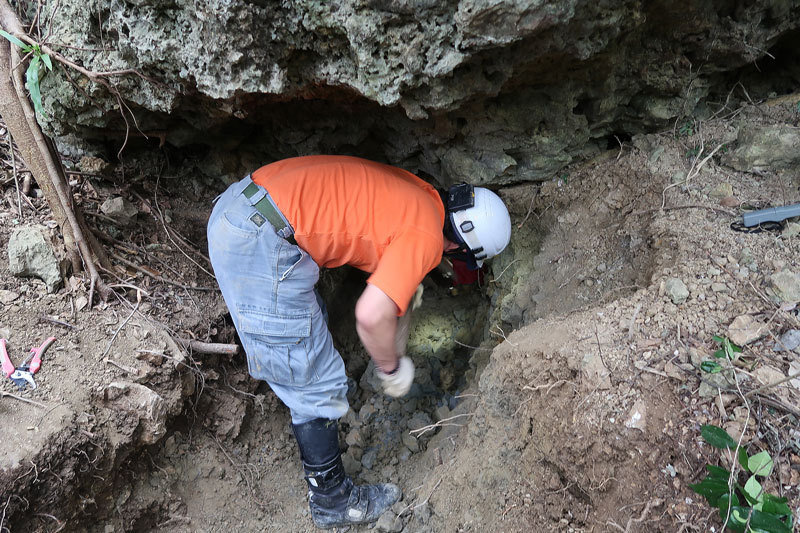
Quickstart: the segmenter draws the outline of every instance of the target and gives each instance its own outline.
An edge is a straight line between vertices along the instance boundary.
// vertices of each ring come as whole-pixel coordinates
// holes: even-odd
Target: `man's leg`
[[[289,407],[310,490],[309,503],[315,523],[321,527],[372,522],[399,498],[400,492],[395,485],[354,486],[342,467],[338,441],[338,419],[348,411],[346,378],[343,361],[335,349],[314,287],[320,270],[307,253],[278,236],[258,215],[251,202],[241,194],[249,179],[231,186],[217,201],[208,224],[209,255],[222,293],[246,352],[251,377],[266,381],[281,400]]]
[[[374,522],[401,497],[401,490],[395,484],[382,484],[355,486],[344,470],[338,444],[338,425],[336,421],[318,418],[301,424],[293,424],[292,427],[300,449],[305,473],[305,478],[309,488],[309,505],[314,523],[319,527],[325,529],[356,524],[364,524]]]

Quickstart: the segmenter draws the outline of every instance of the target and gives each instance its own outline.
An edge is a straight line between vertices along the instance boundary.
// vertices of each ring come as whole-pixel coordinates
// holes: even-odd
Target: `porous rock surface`
[[[422,1],[399,0],[287,1],[276,3],[259,0],[158,1],[150,0],[65,0],[47,5],[55,13],[51,41],[73,46],[60,51],[96,73],[130,69],[142,74],[112,77],[142,132],[178,146],[201,144],[217,149],[204,166],[209,175],[237,176],[256,165],[282,157],[310,153],[350,153],[375,158],[429,174],[441,184],[462,180],[497,185],[550,178],[571,161],[607,147],[615,138],[663,127],[695,111],[699,101],[714,91],[724,95],[773,49],[774,61],[790,66],[796,56],[800,8],[799,0],[717,1],[506,0]],[[114,141],[115,151],[129,135],[128,150],[135,150],[138,132],[126,107],[126,125],[117,99],[105,88],[72,72],[73,85],[59,69],[42,81],[47,116],[39,118],[66,150],[89,139]]]

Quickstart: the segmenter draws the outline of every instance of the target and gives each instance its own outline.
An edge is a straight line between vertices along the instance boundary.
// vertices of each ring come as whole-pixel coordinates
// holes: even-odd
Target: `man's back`
[[[426,273],[435,267],[441,259],[443,242],[444,207],[438,194],[432,186],[405,170],[359,158],[343,156],[306,156],[281,161],[265,166],[253,173],[253,181],[266,188],[280,210],[292,225],[297,243],[322,267],[335,267],[347,264],[373,274],[369,282],[383,289],[403,311],[414,290]]]

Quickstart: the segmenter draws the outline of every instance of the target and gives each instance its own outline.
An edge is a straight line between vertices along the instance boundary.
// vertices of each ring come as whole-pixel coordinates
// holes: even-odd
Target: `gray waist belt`
[[[253,205],[257,211],[262,214],[273,227],[278,235],[281,235],[281,231],[289,227],[284,221],[281,215],[272,204],[267,196],[265,196]],[[255,183],[251,183],[241,192],[249,199],[259,191],[259,187]],[[290,235],[284,239],[294,245],[298,245],[293,235]]]

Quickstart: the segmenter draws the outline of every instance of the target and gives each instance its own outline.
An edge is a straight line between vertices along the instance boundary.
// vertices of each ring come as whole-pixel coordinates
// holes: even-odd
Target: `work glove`
[[[408,393],[412,385],[415,371],[412,360],[407,355],[400,358],[398,367],[393,373],[389,374],[385,373],[376,367],[376,374],[380,379],[382,383],[384,393],[392,397],[398,398],[403,396]]]

